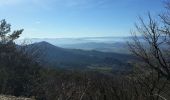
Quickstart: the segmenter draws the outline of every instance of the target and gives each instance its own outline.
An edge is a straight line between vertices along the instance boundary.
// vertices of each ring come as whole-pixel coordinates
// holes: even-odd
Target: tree
[[[170,45],[168,44],[170,40],[169,34],[167,34],[169,30],[167,27],[167,26],[162,27],[158,25],[158,22],[152,18],[150,14],[148,14],[148,23],[145,23],[143,19],[139,17],[141,25],[136,25],[136,27],[137,31],[132,33],[133,35],[133,42],[129,43],[129,47],[131,52],[141,59],[149,68],[153,69],[158,72],[158,73],[164,77],[166,77],[169,81],[170,79],[170,60],[169,49]]]
[[[24,29],[14,31],[13,33],[9,34],[11,31],[11,25],[6,22],[4,18],[3,20],[0,21],[0,43],[3,44],[8,44],[6,43],[13,42],[15,39],[19,38],[20,34],[22,34],[23,30]]]
[[[15,44],[14,41],[15,40],[19,38],[23,31],[23,29],[14,31],[11,34],[11,25],[9,24],[4,20],[3,20],[1,21],[0,22],[0,93],[2,94],[6,94],[18,96],[28,96],[32,95],[34,90],[33,90],[36,84],[37,80],[39,76],[39,72],[40,68],[39,64],[36,61],[35,62],[33,57],[26,53],[25,52],[22,48],[21,46]]]
[[[140,17],[139,18],[139,24],[135,24],[136,30],[132,32],[133,38],[132,36],[132,41],[128,43],[129,47],[129,49],[133,54],[137,56],[138,60],[137,65],[142,71],[142,73],[137,72],[137,74],[135,74],[135,79],[139,85],[139,86],[143,88],[144,86],[147,91],[147,97],[148,96],[152,97],[149,99],[157,100],[160,98],[165,99],[164,96],[160,95],[164,90],[170,80],[170,32],[170,20],[169,13],[167,12],[163,14],[162,14],[157,17],[153,18],[149,12],[147,18],[149,19],[144,19]],[[170,2],[167,2],[167,11],[170,11]]]

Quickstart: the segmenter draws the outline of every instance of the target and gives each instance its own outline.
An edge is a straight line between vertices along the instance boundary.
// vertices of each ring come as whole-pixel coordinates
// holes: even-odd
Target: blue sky
[[[163,0],[0,0],[0,19],[5,19],[12,24],[12,29],[19,29],[24,28],[24,31],[21,37],[24,38],[50,38],[73,37],[91,37],[114,36],[129,36],[130,30],[134,28],[134,23],[138,20],[136,16],[142,15],[142,16],[146,15],[149,10],[153,15],[155,15],[162,11],[164,8]]]

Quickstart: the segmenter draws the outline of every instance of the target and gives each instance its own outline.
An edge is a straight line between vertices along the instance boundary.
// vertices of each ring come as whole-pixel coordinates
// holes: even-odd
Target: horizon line
[[[129,35],[130,36],[91,36],[87,37],[89,36],[85,37],[27,37],[23,38],[23,37],[17,39],[73,39],[86,38],[124,38],[133,37]]]

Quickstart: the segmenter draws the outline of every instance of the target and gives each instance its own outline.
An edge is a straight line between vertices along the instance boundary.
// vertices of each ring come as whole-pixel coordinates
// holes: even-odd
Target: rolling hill
[[[64,68],[73,68],[82,69],[91,68],[95,66],[100,67],[109,67],[118,70],[127,69],[125,68],[128,64],[129,59],[132,59],[133,57],[129,55],[123,54],[105,52],[101,52],[93,50],[88,51],[77,49],[67,49],[58,47],[51,44],[43,41],[44,42],[40,42],[28,45],[27,48],[27,49],[32,52],[29,53],[33,53],[35,50],[36,49],[38,51],[41,64],[48,66]]]

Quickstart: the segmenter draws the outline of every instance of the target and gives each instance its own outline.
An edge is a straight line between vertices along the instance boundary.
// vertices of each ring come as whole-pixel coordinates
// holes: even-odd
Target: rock
[[[34,99],[21,97],[10,96],[4,95],[0,95],[0,100],[36,100]]]

